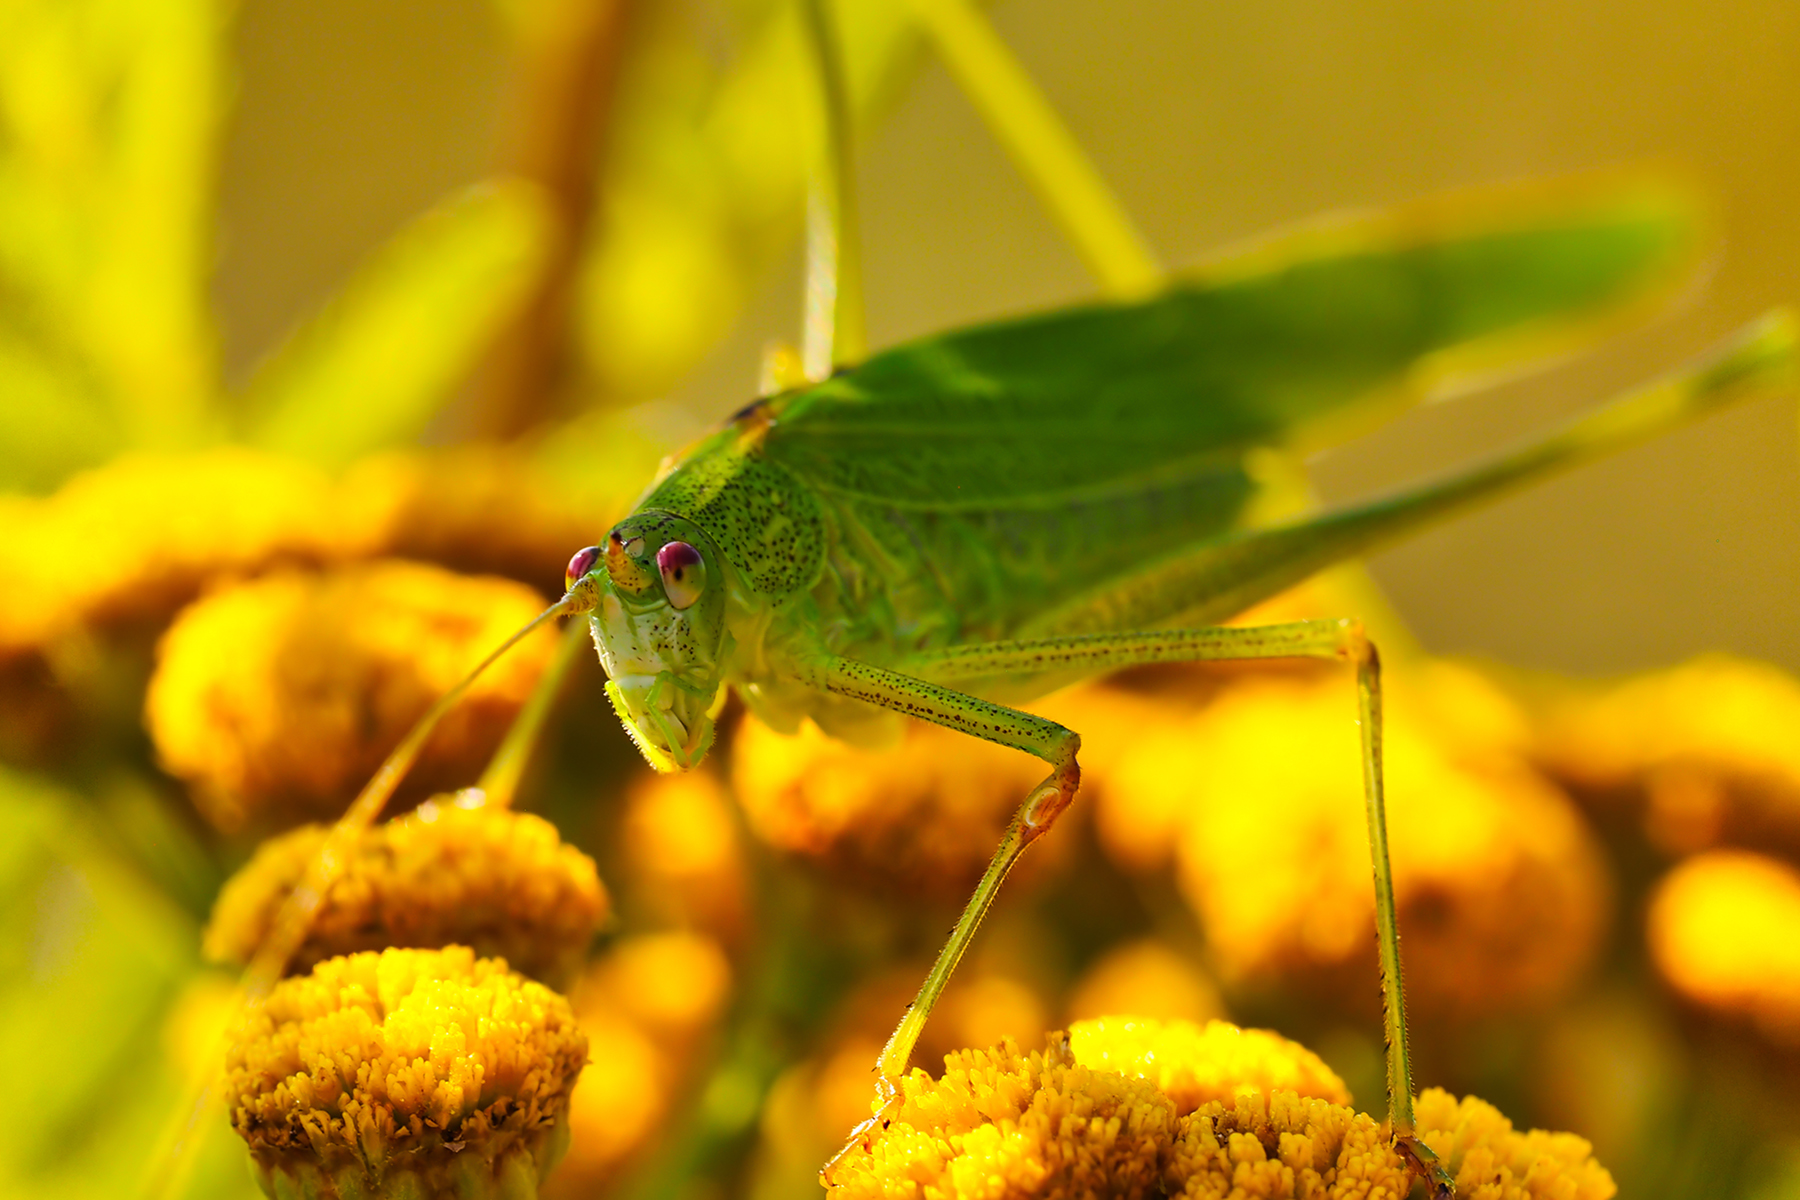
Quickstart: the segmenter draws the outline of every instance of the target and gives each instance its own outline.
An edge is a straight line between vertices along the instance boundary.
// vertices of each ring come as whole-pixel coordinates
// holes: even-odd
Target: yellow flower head
[[[594,540],[594,530],[607,528],[616,516],[623,516],[631,497],[625,490],[637,486],[646,475],[605,462],[603,471],[617,495],[597,503],[594,495],[575,495],[567,487],[554,487],[528,455],[513,447],[473,444],[382,454],[351,467],[340,486],[346,505],[366,527],[375,530],[384,554],[437,563],[465,572],[491,573],[529,581],[545,591],[562,587],[564,565],[573,550]]]
[[[459,946],[440,951],[392,949],[327,960],[307,976],[285,979],[249,1018],[227,1055],[226,1101],[234,1126],[248,1143],[260,1183],[269,1196],[535,1198],[538,1182],[566,1148],[569,1093],[587,1056],[587,1043],[563,997]]]
[[[1572,691],[1546,705],[1537,754],[1552,773],[1586,794],[1641,802],[1647,834],[1673,853],[1690,853],[1721,842],[1760,847],[1783,846],[1800,852],[1800,713],[1800,680],[1770,664],[1708,655],[1669,670],[1645,674],[1601,691]]]
[[[146,720],[163,766],[192,785],[197,802],[217,825],[236,830],[257,816],[266,824],[291,825],[300,815],[335,816],[421,714],[496,645],[542,610],[542,600],[524,585],[486,577],[468,577],[420,564],[386,561],[338,568],[322,574],[285,573],[227,587],[186,608],[164,636],[146,702]],[[556,634],[544,628],[492,667],[442,722],[412,775],[414,788],[465,783],[489,756],[549,659]]]
[[[165,615],[194,596],[214,576],[254,572],[280,561],[314,562],[365,551],[360,527],[335,520],[330,479],[312,467],[244,448],[221,448],[188,455],[131,454],[72,478],[54,495],[41,499],[8,498],[3,518],[9,533],[0,543],[0,569],[8,583],[0,597],[0,659],[39,647],[72,630],[123,620]]]
[[[902,1103],[885,1128],[847,1154],[832,1173],[834,1195],[950,1200],[968,1198],[1184,1196],[1197,1200],[1325,1200],[1329,1197],[1404,1200],[1414,1180],[1410,1166],[1392,1147],[1385,1125],[1350,1108],[1341,1082],[1309,1051],[1275,1035],[1213,1023],[1206,1027],[1115,1017],[1049,1036],[1045,1051],[1023,1056],[1011,1040],[990,1051],[964,1051],[950,1057],[939,1081],[916,1069],[902,1084]],[[1456,1180],[1459,1195],[1487,1200],[1608,1200],[1615,1188],[1584,1140],[1567,1134],[1519,1133],[1492,1106],[1432,1089],[1418,1099],[1418,1130]],[[1322,1094],[1303,1095],[1285,1086],[1289,1080]]]
[[[1788,1045],[1800,1045],[1800,873],[1787,863],[1747,852],[1713,851],[1679,863],[1658,885],[1650,904],[1648,936],[1652,956],[1664,978],[1687,999],[1723,1014],[1751,1019],[1770,1038]]]
[[[882,1133],[866,1146],[854,1147],[833,1172],[831,1194],[838,1199],[914,1196],[932,1200],[1041,1196],[1104,1197],[1131,1200],[1157,1193],[1163,1155],[1175,1136],[1177,1114],[1173,1102],[1150,1081],[1077,1063],[1065,1035],[1051,1034],[1043,1051],[1023,1055],[1011,1038],[992,1050],[964,1050],[946,1057],[942,1078],[935,1080],[917,1068],[901,1082],[901,1103]]]
[[[1192,1022],[1113,1016],[1074,1023],[1067,1034],[1076,1062],[1149,1079],[1173,1101],[1182,1116],[1207,1103],[1230,1099],[1240,1089],[1251,1088],[1264,1093],[1283,1091],[1348,1106],[1351,1097],[1342,1080],[1313,1051],[1269,1031],[1244,1029],[1217,1019],[1200,1026]]]
[[[1228,1104],[1214,1101],[1184,1118],[1164,1175],[1169,1195],[1194,1200],[1311,1200],[1347,1196],[1400,1200],[1408,1194],[1413,1177],[1388,1140],[1385,1125],[1348,1108],[1278,1090],[1272,1093],[1241,1092]],[[1418,1131],[1455,1181],[1458,1196],[1485,1200],[1608,1200],[1617,1191],[1609,1172],[1592,1158],[1589,1142],[1575,1135],[1534,1130],[1521,1134],[1492,1106],[1472,1096],[1458,1101],[1442,1089],[1427,1089],[1418,1099],[1416,1113]]]
[[[431,948],[462,943],[484,956],[502,957],[524,974],[560,987],[578,971],[608,903],[592,859],[561,841],[555,827],[541,818],[496,807],[461,807],[452,796],[429,801],[407,817],[377,825],[360,839],[326,897],[289,971],[300,974],[326,958],[389,946]],[[327,827],[314,823],[266,842],[220,893],[203,945],[210,960],[246,963],[266,935],[281,904],[303,876],[326,837]]]
[[[1221,971],[1236,979],[1296,975],[1332,985],[1373,961],[1373,903],[1353,685],[1344,672],[1239,679],[1204,708],[1138,728],[1135,747],[1100,774],[1097,825],[1108,849],[1139,809],[1174,838],[1180,882],[1204,923]],[[1590,960],[1606,920],[1609,889],[1602,858],[1575,808],[1559,792],[1481,736],[1491,695],[1456,671],[1411,685],[1398,679],[1388,714],[1385,760],[1392,866],[1407,954],[1409,992],[1421,1012],[1472,1014],[1540,1002],[1562,990]],[[1143,862],[1143,846],[1129,841],[1122,859]]]
[[[733,783],[754,833],[778,848],[824,859],[856,881],[878,880],[911,893],[962,897],[971,888],[994,851],[1012,813],[1046,771],[1043,763],[1019,752],[921,722],[908,722],[898,745],[884,750],[859,749],[827,736],[808,721],[794,737],[782,736],[750,717],[741,724],[733,749]],[[1027,860],[1028,868],[1043,861],[1036,853]]]

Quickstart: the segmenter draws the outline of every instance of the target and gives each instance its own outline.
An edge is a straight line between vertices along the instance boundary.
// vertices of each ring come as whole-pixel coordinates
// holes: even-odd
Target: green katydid
[[[761,399],[667,464],[631,515],[570,561],[566,596],[543,615],[587,614],[613,706],[647,759],[660,770],[690,769],[705,757],[727,691],[778,730],[810,718],[828,732],[861,739],[898,714],[934,722],[1044,758],[1051,773],[1023,800],[984,877],[877,1064],[878,1098],[890,1101],[929,1013],[1014,862],[1072,801],[1079,781],[1079,733],[1013,706],[1082,677],[1148,662],[1308,657],[1343,661],[1356,671],[1389,1053],[1389,1117],[1398,1146],[1444,1190],[1449,1182],[1413,1131],[1411,1070],[1382,801],[1380,658],[1354,618],[1263,627],[1207,627],[1327,566],[1542,475],[1647,437],[1777,382],[1792,366],[1793,319],[1778,313],[1698,364],[1468,472],[1353,507],[1270,526],[1247,525],[1258,452],[1319,445],[1420,398],[1434,386],[1567,348],[1676,281],[1694,257],[1694,229],[1680,198],[1639,182],[1613,182],[1434,202],[1303,232],[1225,258],[1141,302],[1086,307],[928,338],[884,352],[823,382]],[[338,848],[373,818],[452,694],[439,703],[352,807],[251,969],[252,996],[273,982],[329,882]]]

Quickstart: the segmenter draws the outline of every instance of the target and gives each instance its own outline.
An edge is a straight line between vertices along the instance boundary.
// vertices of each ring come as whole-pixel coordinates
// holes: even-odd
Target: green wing
[[[828,383],[780,401],[766,451],[830,492],[937,510],[982,505],[1052,505],[1100,490],[1131,489],[1200,457],[1235,457],[1257,444],[1322,444],[1379,419],[1445,377],[1556,352],[1680,277],[1698,242],[1691,207],[1668,189],[1636,184],[1515,190],[1421,205],[1302,232],[1226,258],[1143,303],[1091,306],[943,334],[890,350]]]
[[[1246,458],[1260,447],[1318,445],[1375,421],[1447,382],[1566,350],[1644,306],[1685,275],[1700,239],[1690,204],[1666,187],[1620,182],[1486,192],[1313,227],[1225,257],[1142,303],[1091,306],[935,336],[891,350],[822,385],[754,406],[759,455],[796,476],[820,501],[831,531],[832,574],[844,593],[828,618],[854,630],[846,640],[908,648],[1014,636],[1031,621],[1138,569],[1150,558],[1236,529],[1257,492]]]

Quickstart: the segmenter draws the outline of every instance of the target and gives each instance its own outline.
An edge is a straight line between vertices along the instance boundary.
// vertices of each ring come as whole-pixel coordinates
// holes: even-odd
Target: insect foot
[[[1455,1184],[1432,1149],[1415,1135],[1397,1135],[1394,1139],[1394,1148],[1408,1164],[1416,1175],[1425,1180],[1433,1200],[1448,1200],[1456,1194]]]
[[[828,1189],[837,1188],[839,1173],[845,1163],[858,1153],[865,1155],[871,1153],[876,1142],[889,1128],[895,1116],[901,1110],[903,1102],[899,1083],[884,1075],[878,1077],[876,1084],[876,1096],[872,1115],[854,1127],[843,1145],[821,1169],[819,1178],[822,1185]]]
[[[1309,1050],[1276,1034],[1228,1025],[1107,1017],[1048,1034],[1043,1049],[1026,1053],[1010,1038],[991,1048],[952,1052],[938,1080],[917,1069],[901,1080],[894,1104],[865,1126],[825,1172],[834,1200],[858,1200],[896,1193],[964,1195],[970,1182],[1010,1196],[1093,1195],[1139,1200],[1160,1195],[1216,1200],[1235,1195],[1280,1200],[1328,1194],[1404,1196],[1423,1177],[1439,1197],[1450,1194],[1452,1171],[1465,1189],[1504,1200],[1550,1195],[1606,1200],[1616,1189],[1584,1140],[1567,1134],[1520,1133],[1488,1103],[1429,1089],[1418,1101],[1419,1137],[1391,1145],[1383,1123],[1350,1107],[1343,1083]],[[1449,1155],[1439,1169],[1432,1142]]]
[[[1020,809],[1020,829],[1022,842],[1027,844],[1047,831],[1073,800],[1080,783],[1080,768],[1071,751],[1068,761],[1043,781],[1026,800]]]

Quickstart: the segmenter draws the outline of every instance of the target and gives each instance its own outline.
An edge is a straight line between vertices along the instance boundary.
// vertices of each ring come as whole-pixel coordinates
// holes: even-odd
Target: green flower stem
[[[950,71],[1107,294],[1120,298],[1138,297],[1156,290],[1164,276],[1158,261],[1124,209],[1043,94],[986,19],[968,0],[914,0],[914,11]]]
[[[486,768],[477,785],[489,804],[504,807],[510,806],[570,667],[588,640],[588,622],[577,616],[564,629],[556,652]]]
[[[828,0],[801,0],[803,26],[815,58],[823,125],[809,189],[807,209],[807,263],[803,363],[807,378],[817,381],[828,377],[834,368],[857,364],[866,354],[860,255],[860,235],[854,184],[853,136],[841,46]]]

